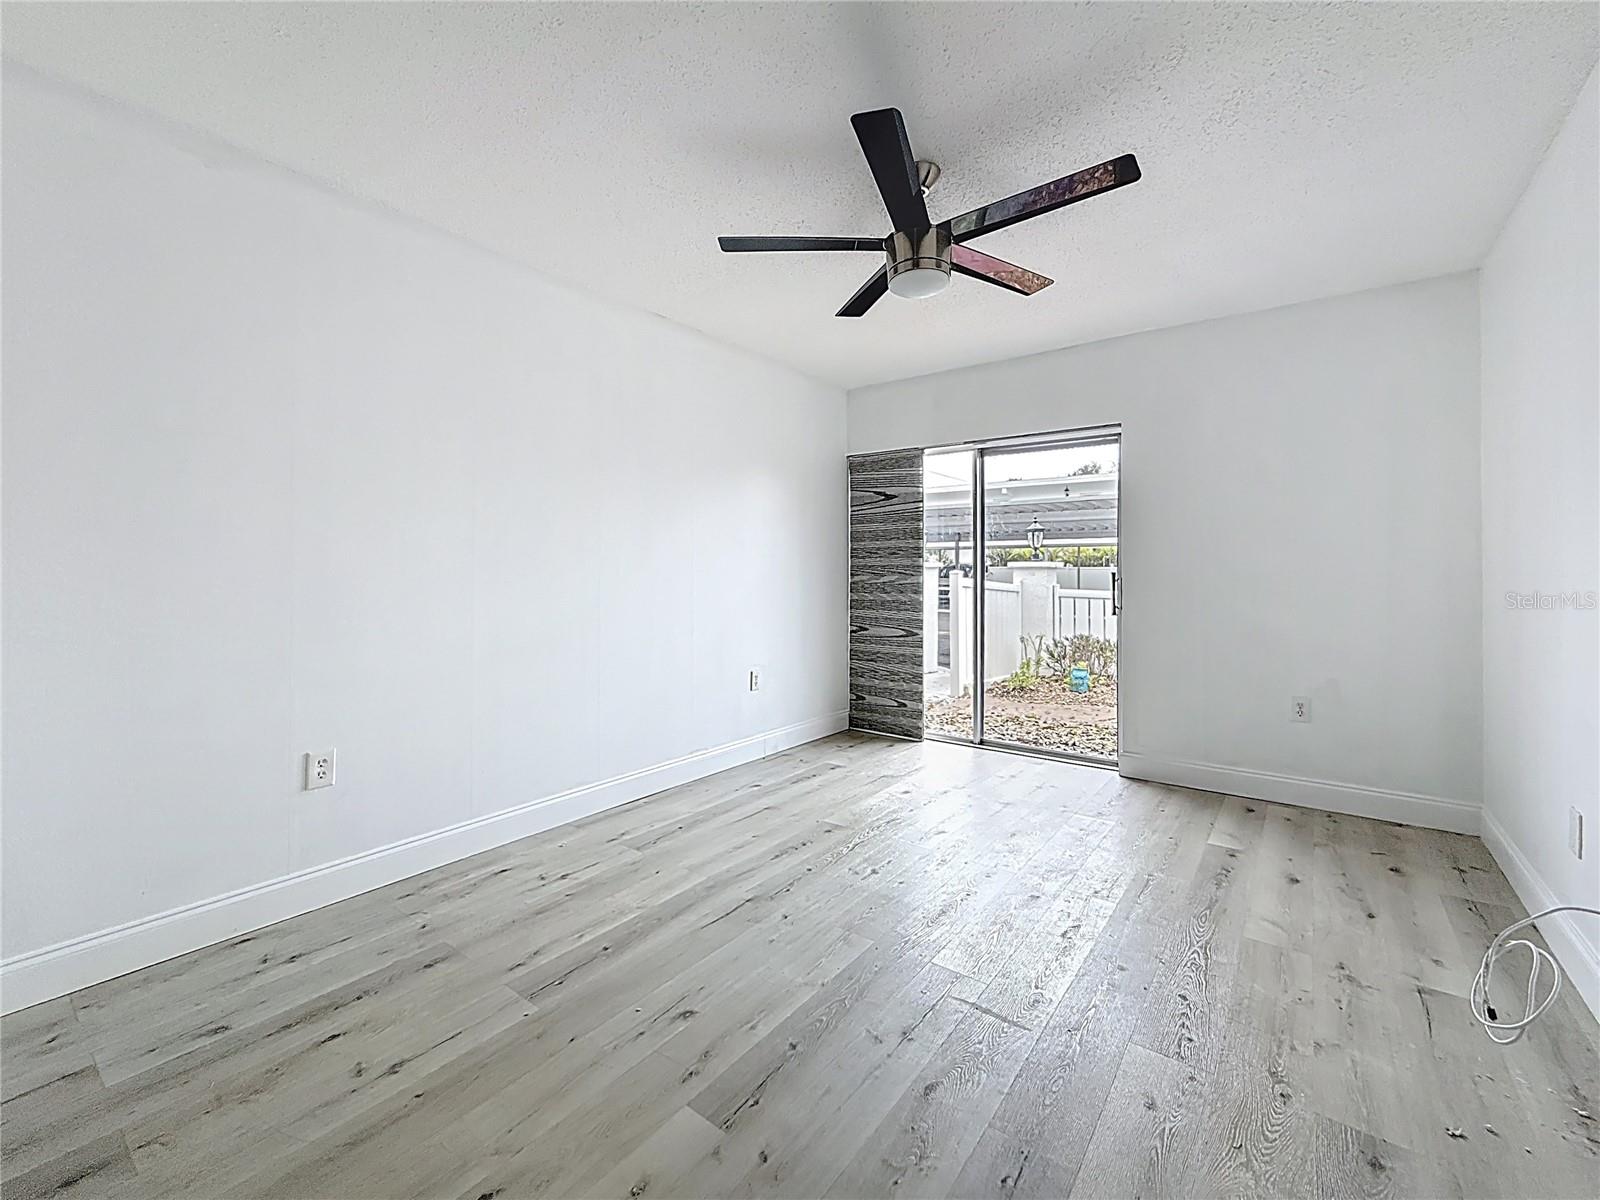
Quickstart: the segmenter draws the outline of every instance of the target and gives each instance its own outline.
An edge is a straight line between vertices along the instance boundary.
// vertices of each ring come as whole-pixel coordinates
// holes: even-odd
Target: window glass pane
[[[971,698],[973,606],[973,451],[928,452],[924,459],[924,651],[925,733],[971,740],[974,736]]]
[[[1114,761],[1117,749],[1117,620],[1112,599],[1117,547],[1118,444],[988,452],[984,460],[985,515],[983,739]]]

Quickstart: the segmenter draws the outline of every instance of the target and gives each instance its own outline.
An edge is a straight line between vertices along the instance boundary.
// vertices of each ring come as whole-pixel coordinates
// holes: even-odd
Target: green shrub
[[[1068,566],[1074,565],[1088,567],[1117,566],[1117,545],[1063,545],[1044,547],[1042,553],[1044,559]],[[986,555],[987,564],[992,567],[1003,567],[1015,562],[1033,561],[1033,551],[1026,547],[991,548]]]
[[[1052,639],[1042,636],[1020,638],[1021,658],[1015,671],[1003,681],[1003,685],[1012,689],[1027,689],[1049,679],[1068,679],[1073,666],[1085,667],[1094,679],[1112,674],[1116,659],[1116,644],[1112,641],[1086,634],[1078,634],[1069,639]]]
[[[1116,645],[1113,641],[1087,634],[1076,634],[1066,644],[1066,656],[1072,664],[1083,664],[1093,676],[1109,675],[1116,664]]]

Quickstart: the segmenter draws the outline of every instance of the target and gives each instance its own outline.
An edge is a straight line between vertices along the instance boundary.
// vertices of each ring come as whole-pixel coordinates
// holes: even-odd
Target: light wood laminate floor
[[[37,1196],[363,1198],[677,1197],[1596,1196],[1597,1027],[1572,994],[1519,1046],[1495,1047],[1473,1023],[1464,996],[1487,937],[1523,911],[1479,840],[1125,780],[1105,771],[1005,754],[841,735],[632,804],[5,1018],[3,1164],[5,1200]]]

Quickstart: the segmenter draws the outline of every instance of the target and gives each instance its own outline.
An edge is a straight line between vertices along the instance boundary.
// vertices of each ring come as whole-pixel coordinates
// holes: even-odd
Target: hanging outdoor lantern
[[[1046,531],[1035,517],[1026,530],[1028,542],[1032,550],[1032,558],[1036,561],[1043,560],[1042,547]]]

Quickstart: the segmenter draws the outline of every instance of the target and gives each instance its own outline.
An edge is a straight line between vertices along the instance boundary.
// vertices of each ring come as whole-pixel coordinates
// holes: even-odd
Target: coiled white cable
[[[1559,993],[1564,978],[1558,962],[1548,951],[1531,941],[1510,936],[1542,919],[1559,912],[1572,911],[1600,915],[1600,909],[1574,905],[1561,905],[1536,913],[1505,928],[1493,939],[1484,955],[1470,992],[1470,1004],[1473,1015],[1484,1027],[1489,1037],[1498,1044],[1508,1045],[1518,1041],[1527,1028],[1550,1007]],[[1489,997],[1492,975],[1496,964],[1503,955],[1519,948],[1526,948],[1531,956],[1525,1012],[1521,1019],[1501,1021]],[[1542,977],[1547,970],[1550,976],[1549,989],[1542,1000],[1538,998]]]

